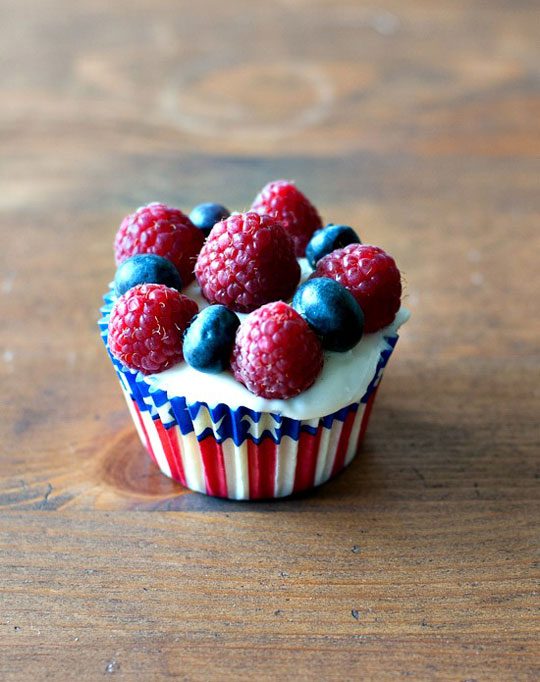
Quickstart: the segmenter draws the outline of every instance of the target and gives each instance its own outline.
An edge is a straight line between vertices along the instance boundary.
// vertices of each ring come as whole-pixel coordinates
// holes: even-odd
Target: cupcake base
[[[141,441],[153,460],[164,474],[192,490],[208,495],[236,500],[256,500],[286,497],[321,485],[335,476],[353,460],[366,431],[376,391],[372,392],[367,402],[354,403],[328,418],[299,421],[297,439],[289,435],[282,435],[278,443],[269,433],[258,439],[247,438],[238,446],[231,437],[220,441],[219,434],[211,433],[199,440],[194,431],[184,434],[179,424],[165,425],[158,416],[152,417],[148,410],[141,410],[137,402],[123,386],[124,395]]]

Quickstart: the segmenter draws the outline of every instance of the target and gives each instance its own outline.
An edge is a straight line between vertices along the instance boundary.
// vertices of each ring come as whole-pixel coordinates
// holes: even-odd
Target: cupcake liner
[[[170,396],[147,381],[144,375],[125,367],[109,353],[119,379],[130,412],[141,441],[162,472],[192,490],[214,496],[238,500],[266,499],[284,497],[321,485],[337,474],[352,461],[364,436],[375,397],[385,367],[398,339],[398,334],[385,337],[387,348],[381,352],[374,375],[362,399],[328,415],[308,420],[300,420],[242,407],[232,407],[222,403],[212,406],[205,402],[188,402],[184,396]],[[103,317],[99,322],[102,338],[107,348],[107,322],[113,298],[109,293],[102,309]]]
[[[201,403],[191,431],[184,433],[176,422],[165,425],[158,416],[152,417],[150,410],[143,409],[122,384],[123,391],[141,441],[163,473],[195,491],[214,496],[239,500],[276,498],[286,496],[321,485],[334,476],[351,462],[366,429],[371,405],[375,396],[375,390],[367,403],[354,403],[333,416],[332,422],[328,424],[328,418],[296,421],[297,438],[283,434],[277,441],[270,434],[260,438],[247,437],[238,445],[232,437],[223,439],[220,431],[221,421],[213,421],[210,409]],[[239,410],[229,410],[232,419],[237,419]],[[270,413],[257,413],[263,418],[276,418]],[[204,423],[203,435],[197,433]]]

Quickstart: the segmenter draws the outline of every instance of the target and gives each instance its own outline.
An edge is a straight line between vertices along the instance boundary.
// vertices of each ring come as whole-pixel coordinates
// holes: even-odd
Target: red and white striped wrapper
[[[194,430],[184,435],[178,425],[166,427],[159,417],[152,417],[149,411],[141,409],[126,389],[122,386],[126,400],[141,441],[161,471],[191,490],[213,496],[238,500],[251,500],[281,498],[319,486],[338,474],[353,460],[364,436],[377,390],[373,390],[367,402],[350,405],[344,421],[334,420],[328,429],[321,418],[301,421],[299,439],[284,435],[278,444],[269,436],[262,438],[258,444],[249,438],[237,446],[231,437],[221,442],[217,432],[199,440]],[[215,425],[208,412],[206,426],[212,430]]]

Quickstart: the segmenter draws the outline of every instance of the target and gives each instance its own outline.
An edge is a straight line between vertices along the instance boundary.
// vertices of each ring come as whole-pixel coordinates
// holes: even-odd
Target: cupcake
[[[378,247],[362,244],[352,227],[332,224],[324,227],[315,208],[291,182],[278,181],[265,186],[247,213],[232,213],[218,204],[201,204],[189,216],[163,204],[149,204],[125,219],[117,234],[115,248],[118,267],[114,281],[104,298],[100,329],[142,444],[162,472],[190,489],[210,495],[238,500],[279,498],[313,488],[332,478],[352,461],[364,436],[379,383],[408,313],[400,304],[401,277],[393,259]]]

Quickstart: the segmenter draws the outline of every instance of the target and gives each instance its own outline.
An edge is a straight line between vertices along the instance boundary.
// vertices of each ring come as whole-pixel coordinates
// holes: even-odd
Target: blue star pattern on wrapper
[[[255,411],[245,407],[232,408],[222,403],[212,406],[204,402],[187,403],[184,397],[178,396],[169,397],[166,392],[151,385],[143,374],[125,367],[109,353],[107,341],[108,318],[115,299],[111,291],[104,296],[104,304],[101,309],[102,317],[98,323],[103,341],[108,351],[118,376],[125,390],[137,404],[139,410],[148,412],[153,419],[160,419],[167,430],[177,424],[183,436],[194,432],[199,442],[212,435],[219,444],[231,438],[236,446],[241,446],[247,439],[259,444],[263,439],[271,438],[277,445],[285,435],[298,442],[302,431],[315,435],[320,425],[330,430],[335,420],[344,422],[350,412],[357,411],[359,404],[354,403],[318,420],[303,421],[271,413]],[[380,382],[383,371],[393,351],[398,339],[397,333],[384,337],[388,347],[381,351],[374,376],[360,402],[366,403]]]

